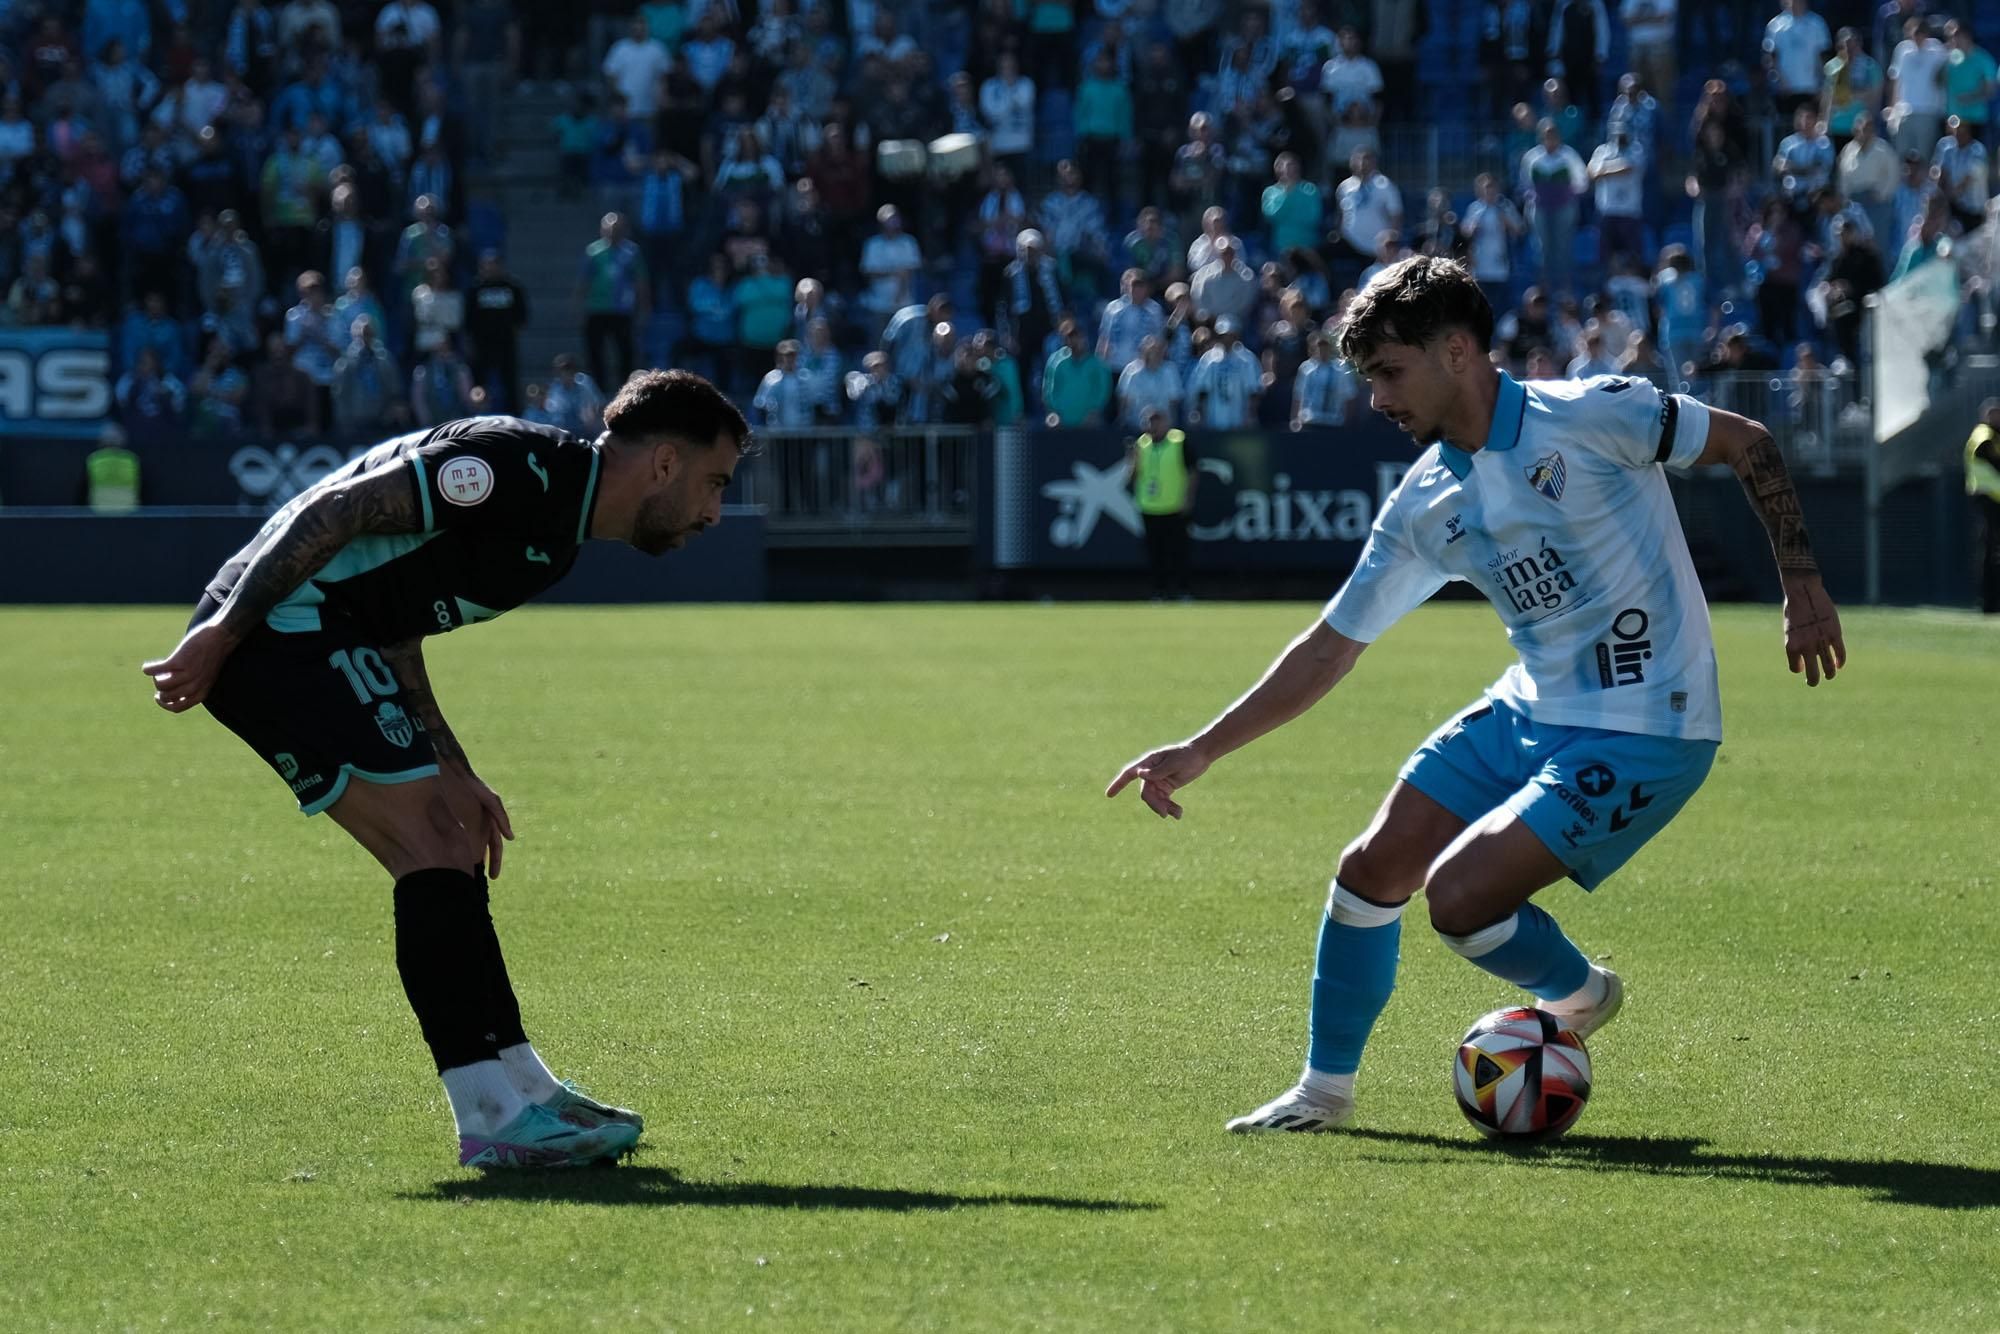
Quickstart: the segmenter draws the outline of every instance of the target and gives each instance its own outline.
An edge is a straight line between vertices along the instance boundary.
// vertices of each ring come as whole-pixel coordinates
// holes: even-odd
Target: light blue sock
[[[1363,899],[1336,883],[1330,895],[1319,938],[1313,982],[1307,1072],[1350,1076],[1356,1071],[1368,1035],[1392,993],[1399,956],[1400,918],[1405,905],[1386,906]]]
[[[1466,936],[1440,935],[1447,946],[1487,972],[1546,1000],[1568,997],[1583,987],[1590,976],[1590,964],[1550,915],[1533,903],[1526,903],[1510,918]]]

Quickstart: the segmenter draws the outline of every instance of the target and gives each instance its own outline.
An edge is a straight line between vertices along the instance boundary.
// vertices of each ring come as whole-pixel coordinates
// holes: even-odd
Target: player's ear
[[[679,474],[683,461],[676,443],[669,437],[661,437],[653,447],[652,455],[656,481],[663,484],[673,481]]]

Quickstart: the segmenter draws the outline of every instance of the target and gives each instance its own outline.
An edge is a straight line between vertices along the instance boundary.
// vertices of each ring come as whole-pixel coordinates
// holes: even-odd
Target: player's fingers
[[[1133,781],[1138,775],[1139,766],[1138,762],[1134,762],[1118,774],[1107,787],[1105,795],[1109,797],[1114,797]]]
[[[1815,654],[1808,651],[1803,657],[1804,671],[1806,678],[1806,684],[1810,687],[1816,686],[1820,679],[1820,669],[1818,660]]]
[[[1845,668],[1847,662],[1847,657],[1843,639],[1837,631],[1832,638],[1832,644],[1838,666]]]
[[[1821,672],[1823,679],[1830,680],[1836,676],[1839,665],[1835,648],[1831,642],[1821,644],[1819,652],[1821,667]]]
[[[486,823],[486,834],[488,869],[489,878],[497,880],[501,873],[504,843],[496,823],[489,819]]]
[[[493,795],[491,807],[493,818],[499,830],[505,839],[510,840],[514,838],[511,822],[503,805],[497,795]]]

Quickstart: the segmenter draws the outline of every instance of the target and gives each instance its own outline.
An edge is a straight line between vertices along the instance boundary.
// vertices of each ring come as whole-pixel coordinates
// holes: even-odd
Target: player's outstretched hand
[[[153,680],[155,703],[171,712],[184,711],[202,702],[212,688],[223,664],[238,642],[236,637],[213,621],[191,629],[167,658],[142,664],[141,671]]]
[[[1804,673],[1808,686],[1816,686],[1822,678],[1831,680],[1846,663],[1846,654],[1837,610],[1817,576],[1786,580],[1783,619],[1786,657],[1789,669],[1794,674]]]
[[[1125,767],[1107,787],[1106,797],[1114,797],[1136,779],[1140,784],[1141,799],[1147,807],[1163,818],[1180,819],[1184,810],[1173,798],[1174,792],[1197,779],[1209,766],[1210,760],[1193,743],[1183,743],[1150,752]]]

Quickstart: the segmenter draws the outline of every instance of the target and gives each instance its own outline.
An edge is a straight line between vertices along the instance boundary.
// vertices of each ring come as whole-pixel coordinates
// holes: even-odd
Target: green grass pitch
[[[0,611],[0,909],[8,923],[0,953],[0,1329],[1249,1329],[2000,1329],[2000,1062],[1995,1062],[1997,625],[1945,613],[1848,613],[1851,671],[1814,692],[1783,671],[1775,608],[1717,611],[1729,740],[1704,791],[1670,830],[1594,897],[1565,886],[1543,896],[1578,942],[1627,976],[1627,1009],[1596,1041],[1597,1094],[1571,1137],[1539,1153],[1489,1149],[1459,1118],[1448,1088],[1449,1051],[1468,1021],[1514,996],[1443,949],[1413,913],[1399,987],[1363,1066],[1358,1134],[1238,1139],[1220,1125],[1284,1087],[1301,1063],[1312,947],[1331,866],[1414,745],[1509,660],[1503,635],[1483,606],[1432,606],[1400,626],[1314,714],[1211,771],[1173,825],[1100,791],[1123,761],[1206,720],[1313,615],[1307,606],[534,609],[432,644],[432,672],[447,713],[518,827],[494,904],[533,1038],[561,1070],[650,1117],[640,1154],[617,1171],[484,1179],[456,1167],[448,1115],[393,969],[388,881],[328,821],[300,819],[270,771],[209,718],[157,712],[136,664],[171,647],[184,615],[168,610]]]

